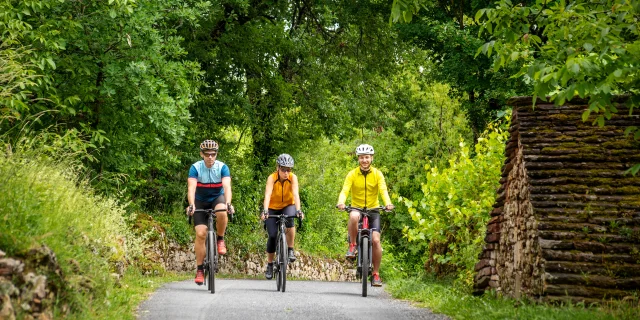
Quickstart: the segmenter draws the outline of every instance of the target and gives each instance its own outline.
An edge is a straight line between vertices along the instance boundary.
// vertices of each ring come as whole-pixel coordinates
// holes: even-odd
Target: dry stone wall
[[[298,251],[296,253],[298,259],[293,263],[289,265],[288,272],[292,277],[303,279],[329,281],[356,281],[353,262],[343,259],[314,257]],[[168,271],[188,272],[195,271],[195,257],[193,245],[181,246],[173,242],[165,243],[160,242],[150,247],[146,254],[152,260],[162,265]],[[263,276],[266,266],[266,254],[262,253],[234,252],[231,247],[227,254],[221,257],[220,273],[241,274],[249,276]]]
[[[46,320],[54,318],[52,308],[59,288],[52,282],[52,278],[62,278],[62,273],[55,255],[48,247],[44,246],[39,248],[32,249],[27,255],[29,259],[6,256],[5,252],[0,249],[0,319],[12,320],[17,319],[35,319]],[[63,306],[61,311],[62,315],[68,310]]]
[[[549,300],[564,300],[597,301],[603,298],[623,298],[632,295],[640,286],[640,175],[636,177],[623,173],[640,160],[640,142],[622,134],[628,126],[640,126],[640,110],[636,109],[630,114],[623,98],[617,99],[619,112],[606,122],[604,127],[593,126],[591,121],[583,122],[581,116],[586,107],[586,101],[578,101],[573,105],[555,106],[551,104],[539,104],[532,108],[530,96],[510,100],[513,110],[511,136],[505,149],[507,155],[497,199],[488,225],[484,249],[476,268],[476,294],[491,289],[516,298],[522,294]]]

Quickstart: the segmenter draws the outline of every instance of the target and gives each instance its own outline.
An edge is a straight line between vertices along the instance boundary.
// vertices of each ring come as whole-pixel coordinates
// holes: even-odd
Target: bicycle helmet
[[[371,145],[365,144],[360,144],[356,149],[356,155],[374,155],[374,149]]]
[[[283,167],[287,167],[292,168],[294,165],[294,159],[288,154],[281,154],[277,159],[276,161],[279,166]]]
[[[218,144],[213,140],[204,140],[200,145],[200,150],[202,151],[209,150],[213,150],[217,151],[218,149]]]

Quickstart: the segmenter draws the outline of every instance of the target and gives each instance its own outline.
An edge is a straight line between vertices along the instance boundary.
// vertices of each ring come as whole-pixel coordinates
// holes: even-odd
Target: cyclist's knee
[[[375,246],[379,246],[381,242],[380,235],[379,233],[375,232],[373,232],[372,237],[372,244]]]
[[[360,214],[358,212],[354,211],[353,210],[350,214],[350,220],[358,222],[357,221],[359,220]]]
[[[205,227],[204,229],[200,229],[196,230],[196,236],[198,239],[199,240],[203,241],[205,240],[207,235],[207,231]]]

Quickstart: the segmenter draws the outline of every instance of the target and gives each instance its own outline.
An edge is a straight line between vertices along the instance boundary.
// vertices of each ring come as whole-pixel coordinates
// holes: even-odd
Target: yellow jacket
[[[381,195],[386,206],[392,203],[388,194],[386,183],[382,172],[374,167],[370,169],[366,176],[361,171],[359,167],[348,173],[344,182],[343,187],[338,200],[338,204],[344,204],[349,193],[351,190],[352,196],[351,206],[362,208],[372,208],[380,206],[378,199],[378,195]]]

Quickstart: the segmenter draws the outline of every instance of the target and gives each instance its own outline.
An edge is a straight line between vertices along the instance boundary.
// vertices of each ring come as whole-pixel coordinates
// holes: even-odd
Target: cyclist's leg
[[[217,235],[219,239],[223,239],[226,230],[228,219],[227,212],[216,212],[216,227]],[[226,205],[224,201],[224,197],[225,196],[221,195],[214,200],[214,209],[217,210],[222,209],[226,209]]]
[[[284,214],[288,217],[286,223],[286,233],[287,243],[290,249],[294,247],[295,235],[296,230],[295,227],[294,218],[296,214],[295,205],[290,205],[282,209],[283,215]]]
[[[357,240],[358,224],[359,219],[360,215],[358,211],[352,210],[349,215],[348,228],[348,230],[349,234],[351,243],[355,244]]]
[[[372,259],[373,269],[372,276],[374,277],[373,286],[381,286],[381,281],[379,278],[379,269],[381,262],[382,253],[382,249],[380,240],[381,236],[380,221],[380,215],[378,214],[371,215],[369,220],[371,229],[373,230],[372,235]]]
[[[273,263],[275,256],[276,246],[277,242],[276,239],[278,230],[277,225],[277,218],[270,218],[265,221],[265,223],[268,235],[268,238],[266,246],[267,258],[268,264],[265,273],[265,277],[268,279],[272,279],[273,275]],[[269,209],[267,214],[274,214],[279,212],[275,210]]]
[[[380,232],[376,231],[375,230],[372,234],[372,255],[373,273],[378,273],[379,269],[381,263],[382,251],[380,240]]]
[[[277,223],[278,218],[270,218],[265,221],[268,237],[266,246],[267,258],[269,263],[272,263],[274,259],[276,249],[277,239],[276,240],[278,230]],[[274,214],[279,214],[281,211],[269,209],[268,212],[269,215]]]
[[[349,217],[348,226],[349,240],[349,246],[348,251],[346,255],[347,258],[355,258],[356,244],[357,241],[358,223],[360,216],[359,212],[354,210],[350,212]]]
[[[196,237],[195,238],[195,244],[194,244],[197,266],[202,265],[204,259],[205,253],[205,243],[207,231],[208,216],[202,212],[196,212],[193,216],[194,225]],[[211,209],[212,203],[207,202],[203,202],[196,199],[194,204],[196,209]]]

